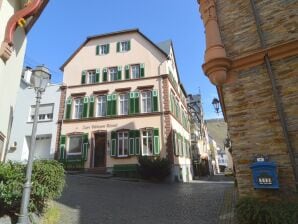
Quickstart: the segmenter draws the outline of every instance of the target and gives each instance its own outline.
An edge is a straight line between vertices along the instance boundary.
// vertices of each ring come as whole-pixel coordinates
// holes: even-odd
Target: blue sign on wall
[[[279,189],[278,177],[277,172],[277,167],[275,163],[273,162],[269,162],[262,160],[257,160],[257,162],[253,163],[250,167],[252,171],[254,188],[257,189]]]

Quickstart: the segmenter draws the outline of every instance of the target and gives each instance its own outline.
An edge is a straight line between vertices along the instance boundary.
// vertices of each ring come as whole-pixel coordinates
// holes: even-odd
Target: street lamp
[[[216,98],[214,98],[212,102],[213,105],[217,114],[219,114],[220,113],[219,108],[220,110],[220,103],[218,99]]]
[[[42,65],[38,66],[34,69],[33,69],[30,81],[35,90],[36,94],[36,101],[35,112],[32,130],[31,141],[28,160],[27,165],[25,182],[23,187],[23,191],[20,212],[18,220],[18,224],[28,224],[29,222],[28,208],[29,204],[31,188],[31,177],[32,173],[33,159],[35,147],[36,137],[37,123],[39,114],[39,110],[41,95],[45,90],[47,85],[48,84],[51,77],[51,76],[48,69]]]

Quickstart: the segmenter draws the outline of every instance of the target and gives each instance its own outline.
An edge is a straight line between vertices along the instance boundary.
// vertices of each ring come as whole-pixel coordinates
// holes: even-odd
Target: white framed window
[[[142,155],[149,156],[153,155],[153,130],[143,130],[142,133]]]
[[[74,115],[73,115],[75,119],[81,119],[83,114],[83,98],[78,98],[74,100]]]
[[[100,96],[98,96],[97,99],[97,112],[96,116],[99,117],[101,117],[106,116],[107,104],[107,97],[104,95]]]
[[[109,45],[107,44],[103,44],[105,45],[100,45],[99,48],[99,53],[98,51],[99,55],[105,55],[109,53]]]
[[[129,51],[129,41],[124,41],[120,42],[120,52],[124,52]]]
[[[119,115],[127,115],[128,113],[128,94],[126,93],[124,94],[120,94],[119,97]]]
[[[112,67],[110,68],[109,69],[109,73],[110,81],[116,81],[117,79],[117,75],[118,71],[117,67]]]
[[[89,70],[91,71],[87,71],[88,81],[89,85],[90,84],[96,83],[96,77],[95,70]]]
[[[118,157],[123,157],[128,156],[129,141],[128,138],[128,132],[118,132]]]
[[[145,91],[141,93],[142,103],[142,113],[148,113],[152,112],[152,102],[151,91]]]
[[[131,78],[134,79],[140,78],[140,65],[133,65],[129,66],[131,67]]]
[[[53,118],[53,114],[54,104],[42,104],[41,106],[40,104],[39,110],[38,121],[51,121]],[[28,121],[31,122],[35,121],[34,120],[35,114],[35,105],[33,105],[32,107],[31,105],[30,113]]]
[[[67,154],[74,155],[78,155],[82,153],[82,149],[83,137],[82,135],[76,135],[74,136],[70,136],[69,139],[68,150]]]

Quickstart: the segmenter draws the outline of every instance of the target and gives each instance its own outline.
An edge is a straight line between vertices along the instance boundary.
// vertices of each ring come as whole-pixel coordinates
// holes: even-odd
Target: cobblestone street
[[[222,214],[230,200],[226,198],[227,192],[233,191],[233,182],[228,182],[207,180],[201,181],[197,181],[187,184],[156,184],[152,183],[124,181],[112,179],[104,179],[82,175],[72,175],[67,177],[67,186],[62,197],[57,203],[61,210],[61,218],[60,223],[63,224],[69,223],[76,224],[136,224],[173,224],[177,223],[182,224],[206,224],[229,223],[220,221],[220,217],[225,217],[229,212]]]

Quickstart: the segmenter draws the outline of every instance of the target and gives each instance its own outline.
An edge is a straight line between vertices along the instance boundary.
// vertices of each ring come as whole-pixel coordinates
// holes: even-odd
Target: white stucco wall
[[[6,137],[7,135],[9,119],[10,106],[14,107],[19,83],[21,76],[24,58],[25,53],[26,43],[27,42],[25,32],[23,28],[17,28],[13,39],[14,47],[12,54],[8,61],[6,63],[0,58],[0,88],[1,92],[0,97],[0,112],[1,116],[0,121],[0,133],[1,131]],[[15,11],[19,9],[19,1],[15,0],[8,1],[4,0],[2,3],[0,10],[0,45],[4,39],[5,28],[8,20],[13,15]],[[2,160],[3,156],[0,151],[0,161]],[[3,146],[5,147],[6,141]]]
[[[18,92],[16,106],[14,113],[14,119],[13,123],[11,136],[9,144],[9,151],[7,155],[7,160],[20,161],[27,160],[29,151],[28,150],[30,143],[30,139],[32,131],[32,126],[33,122],[29,121],[29,117],[32,105],[35,105],[36,95],[34,89],[27,86],[24,81],[21,81],[20,87]],[[51,136],[50,144],[48,138],[43,141],[37,141],[37,147],[44,151],[37,151],[34,158],[53,159],[54,157],[55,147],[57,130],[57,126],[59,107],[61,91],[60,90],[60,85],[49,85],[46,89],[46,91],[42,94],[41,105],[48,104],[54,104],[53,115],[53,119],[50,121],[38,121],[36,136],[39,137]],[[10,148],[14,143],[14,142],[18,143],[16,149]]]

